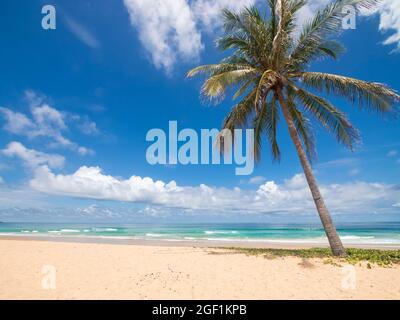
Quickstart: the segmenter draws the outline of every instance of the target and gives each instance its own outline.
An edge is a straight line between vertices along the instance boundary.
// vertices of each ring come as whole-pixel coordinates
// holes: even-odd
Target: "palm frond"
[[[253,67],[251,65],[244,63],[221,63],[217,64],[214,64],[198,66],[199,67],[194,68],[187,72],[186,77],[189,78],[203,74],[208,76],[212,76],[220,74],[231,71],[240,70],[246,70]]]
[[[317,157],[316,149],[315,144],[315,140],[310,120],[299,110],[295,103],[293,96],[293,91],[291,87],[288,87],[287,91],[288,93],[287,100],[288,104],[288,108],[291,115],[295,124],[296,129],[302,141],[305,148],[308,159],[312,163]]]
[[[267,122],[266,116],[267,112],[267,107],[264,105],[261,109],[257,116],[255,118],[253,122],[254,130],[254,157],[256,161],[260,161],[261,157],[261,154],[263,135],[266,127],[268,123]]]
[[[352,6],[357,9],[364,8],[370,8],[377,4],[381,0],[337,0],[317,12],[314,18],[304,26],[299,38],[290,56],[290,65],[288,67],[295,71],[309,63],[316,57],[326,54],[326,45],[329,40],[328,37],[334,34],[338,34],[341,30],[342,20],[344,17],[343,8],[347,6]]]
[[[226,91],[229,87],[238,84],[243,81],[248,81],[256,76],[257,69],[249,68],[251,69],[246,69],[229,71],[212,76],[207,79],[203,84],[201,92],[203,96],[207,97],[211,100],[223,99]]]
[[[276,99],[275,95],[272,95],[271,100],[267,100],[262,108],[253,121],[255,140],[254,153],[256,161],[260,161],[261,157],[261,151],[264,134],[266,134],[269,143],[271,148],[271,153],[274,161],[280,161],[281,155],[280,149],[277,140],[277,128],[279,120],[279,110],[277,106]]]
[[[376,111],[384,113],[387,112],[397,112],[396,105],[400,100],[400,96],[393,90],[383,84],[364,81],[352,78],[332,74],[313,72],[305,72],[300,75],[301,82],[308,86],[328,94],[332,93],[347,99],[352,103],[358,103],[360,107],[365,106]]]
[[[271,12],[267,19],[256,7],[245,8],[239,13],[223,10],[223,21],[224,33],[216,42],[218,48],[224,51],[229,51],[229,55],[217,64],[201,66],[188,71],[187,77],[202,75],[207,77],[202,87],[202,95],[213,100],[223,99],[228,89],[234,89],[233,99],[240,99],[223,122],[223,129],[229,129],[234,135],[234,129],[251,126],[255,128],[255,156],[259,160],[264,136],[271,147],[273,158],[279,160],[281,155],[277,140],[277,129],[280,113],[276,95],[282,92],[299,137],[310,161],[316,158],[315,143],[312,127],[308,116],[312,115],[325,129],[334,134],[339,142],[352,149],[359,138],[358,131],[351,125],[346,116],[328,101],[310,92],[308,88],[328,94],[335,94],[361,106],[382,112],[397,111],[396,107],[400,97],[395,91],[382,84],[363,81],[342,76],[313,72],[305,72],[311,61],[328,57],[336,60],[344,50],[343,46],[332,37],[340,32],[343,15],[343,8],[348,5],[355,6],[358,11],[361,7],[369,8],[377,4],[380,0],[335,0],[318,12],[314,18],[305,25],[299,37],[295,35],[296,17],[299,10],[306,4],[308,0],[267,0]]]
[[[359,141],[359,135],[358,130],[355,129],[344,114],[324,99],[293,85],[293,90],[294,98],[321,123],[324,128],[335,135],[337,140],[352,150],[357,142]]]
[[[233,49],[237,50],[237,55],[246,57],[254,64],[261,66],[264,62],[262,58],[268,56],[270,49],[269,45],[271,37],[269,26],[256,7],[244,8],[240,13],[236,13],[229,10],[223,10],[223,17],[225,34],[217,40],[217,47],[223,50]]]
[[[227,129],[232,131],[233,134],[234,129],[244,127],[248,122],[250,117],[254,112],[254,100],[256,92],[256,89],[253,89],[243,100],[233,107],[231,111],[225,119],[222,126],[222,129]]]
[[[306,0],[276,0],[274,7],[275,11],[273,17],[275,21],[275,25],[274,30],[276,30],[275,35],[272,42],[272,50],[271,54],[270,63],[275,70],[279,70],[281,65],[285,62],[286,55],[287,49],[291,46],[292,40],[291,35],[295,27],[296,13],[306,4]]]
[[[251,86],[255,84],[253,83],[257,83],[258,80],[256,79],[249,79],[248,81],[244,82],[244,84],[238,89],[234,95],[233,94],[232,100],[235,100],[247,92],[248,92],[249,89],[253,87]]]
[[[273,95],[270,102],[266,106],[266,122],[265,129],[269,142],[271,148],[271,152],[274,160],[280,161],[281,157],[281,153],[277,139],[277,129],[280,118],[279,115],[279,111],[275,95]]]
[[[228,9],[223,9],[222,12],[223,28],[224,26],[225,33],[228,33],[243,29],[245,29],[245,26],[242,19],[241,15]]]

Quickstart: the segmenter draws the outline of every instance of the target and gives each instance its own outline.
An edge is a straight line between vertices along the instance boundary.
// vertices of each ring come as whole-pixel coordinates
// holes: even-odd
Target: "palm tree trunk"
[[[340,238],[333,223],[329,212],[326,206],[321,194],[310,164],[308,160],[301,141],[296,130],[295,124],[280,90],[277,90],[278,99],[282,108],[283,114],[287,123],[291,138],[295,146],[309,186],[312,195],[318,212],[329,242],[332,251],[335,256],[344,256],[346,253]]]

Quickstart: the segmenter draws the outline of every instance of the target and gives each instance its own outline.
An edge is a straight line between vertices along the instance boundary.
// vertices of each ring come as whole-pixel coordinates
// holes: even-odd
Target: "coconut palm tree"
[[[277,139],[277,126],[282,114],[285,120],[305,174],[311,193],[334,255],[346,255],[345,250],[325,204],[312,170],[311,164],[316,155],[311,124],[308,115],[335,136],[338,141],[352,150],[359,138],[358,132],[347,119],[346,115],[326,99],[318,94],[331,94],[347,99],[352,105],[356,104],[365,109],[371,109],[381,113],[393,112],[400,96],[383,84],[364,81],[340,75],[308,71],[310,65],[313,61],[324,58],[337,58],[344,50],[343,46],[333,38],[341,31],[345,5],[352,5],[357,11],[375,6],[379,0],[337,0],[316,13],[314,17],[301,28],[296,23],[296,15],[308,0],[268,0],[269,15],[265,16],[255,7],[249,7],[238,13],[227,10],[223,10],[223,36],[217,40],[217,47],[224,51],[228,51],[230,55],[217,64],[199,66],[188,72],[187,77],[205,75],[206,79],[202,87],[202,95],[218,103],[224,98],[228,89],[235,89],[233,100],[239,99],[224,121],[223,128],[233,130],[240,127],[251,126],[255,131],[255,142],[254,155],[258,161],[264,133],[271,147],[273,158],[279,161],[281,154]]]

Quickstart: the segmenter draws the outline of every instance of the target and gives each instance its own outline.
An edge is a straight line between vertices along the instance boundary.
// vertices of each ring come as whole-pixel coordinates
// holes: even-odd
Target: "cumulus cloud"
[[[143,203],[160,206],[167,208],[177,208],[189,210],[198,210],[219,213],[233,212],[245,214],[294,213],[313,213],[315,209],[304,175],[299,174],[281,184],[277,184],[273,181],[267,181],[254,190],[243,190],[239,188],[218,188],[201,184],[197,186],[178,186],[175,181],[168,182],[156,181],[147,177],[132,176],[128,179],[122,179],[104,174],[99,167],[81,167],[74,173],[67,175],[53,173],[48,166],[40,166],[34,172],[30,185],[34,190],[49,194],[59,195],[90,199]],[[357,182],[353,183],[325,185],[321,187],[321,191],[326,198],[328,205],[334,213],[355,213],[379,211],[390,212],[395,209],[392,205],[400,196],[400,191],[391,185],[376,183]]]
[[[131,23],[138,31],[140,40],[146,50],[151,56],[153,62],[156,67],[163,69],[167,72],[171,72],[176,62],[183,60],[190,61],[199,59],[200,54],[204,46],[202,40],[202,33],[212,31],[220,25],[220,20],[221,9],[226,8],[233,10],[238,10],[244,7],[255,3],[256,0],[148,0],[124,0],[125,6],[130,16]]]
[[[65,132],[69,129],[66,123],[68,118],[68,114],[60,111],[52,107],[41,97],[32,91],[28,90],[25,95],[30,107],[30,117],[24,114],[4,107],[0,107],[0,112],[5,120],[4,129],[10,133],[17,135],[24,136],[30,139],[34,139],[42,137],[50,138],[52,147],[65,147],[75,151],[83,155],[95,153],[93,151],[85,147],[80,146],[76,143],[65,137]],[[81,131],[85,133],[90,134],[98,131],[95,123],[90,121],[86,118],[81,121],[81,116],[76,116],[79,118],[74,118],[82,128]]]
[[[38,151],[31,149],[26,148],[24,145],[19,142],[12,142],[7,145],[7,147],[0,152],[5,156],[10,157],[16,157],[21,159],[27,166],[31,168],[35,168],[41,165],[47,165],[52,168],[60,168],[64,166],[65,159],[62,156],[54,154],[49,154]]]

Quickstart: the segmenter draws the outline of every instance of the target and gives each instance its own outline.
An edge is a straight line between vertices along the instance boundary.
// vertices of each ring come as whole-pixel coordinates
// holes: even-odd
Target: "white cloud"
[[[12,142],[7,145],[7,147],[0,152],[5,156],[10,157],[15,157],[19,158],[24,161],[27,166],[31,168],[35,168],[41,165],[47,165],[52,168],[60,168],[64,166],[65,158],[59,155],[45,153],[31,149],[26,148],[24,145],[19,142]]]
[[[46,166],[41,166],[34,171],[34,174],[29,184],[34,190],[49,194],[101,200],[110,200],[128,202],[138,202],[161,206],[167,208],[177,208],[189,210],[198,210],[218,213],[233,212],[247,214],[274,213],[312,213],[316,211],[304,176],[299,174],[281,184],[270,181],[263,184],[256,190],[243,190],[239,188],[216,188],[202,184],[198,186],[178,186],[175,181],[167,183],[137,176],[133,176],[126,180],[106,175],[97,167],[82,167],[71,175],[55,174]],[[350,213],[394,210],[392,205],[400,196],[400,190],[390,185],[377,183],[355,182],[356,183],[324,185],[320,188],[331,210],[336,213]]]
[[[53,108],[46,104],[41,104],[43,105],[32,107],[31,111],[35,125],[34,129],[27,132],[28,136],[32,138],[47,136],[51,137],[57,142],[64,146],[69,146],[73,143],[62,136],[61,132],[67,129],[67,127],[64,121],[62,114],[57,110]]]
[[[222,8],[228,8],[236,11],[246,6],[254,4],[257,0],[147,0],[124,0],[125,7],[128,11],[132,25],[137,28],[140,40],[147,51],[151,56],[153,62],[156,67],[163,69],[169,74],[177,62],[184,61],[191,61],[199,59],[202,50],[204,46],[202,42],[202,32],[211,32],[222,23],[220,17]]]
[[[0,108],[0,113],[3,114],[3,115],[6,120],[6,124],[4,125],[4,129],[9,132],[15,134],[20,134],[23,132],[30,132],[36,127],[34,124],[28,117],[21,113],[15,112],[7,108],[1,107]]]
[[[83,133],[87,135],[95,135],[99,134],[99,131],[95,122],[91,121],[87,118],[83,120],[81,124],[79,124],[79,128],[82,132]]]
[[[93,155],[96,153],[93,150],[85,147],[80,146],[77,150],[79,154],[83,156],[89,155]]]
[[[158,207],[147,206],[142,209],[138,211],[138,213],[143,214],[147,216],[154,217],[159,217],[165,214],[165,210],[159,207]]]
[[[142,43],[145,48],[151,55],[153,62],[157,68],[162,68],[170,72],[177,59],[182,59],[186,60],[193,59],[197,59],[203,47],[201,41],[201,35],[196,26],[195,18],[189,4],[186,0],[124,0],[124,4],[129,12],[131,23],[138,28],[139,36]]]
[[[75,151],[81,154],[93,154],[94,152],[88,148],[79,146],[78,144],[65,137],[64,134],[68,129],[66,122],[66,113],[61,112],[43,101],[45,99],[35,94],[35,92],[28,90],[25,94],[27,100],[30,107],[31,117],[4,107],[0,107],[0,114],[2,114],[5,120],[5,124],[3,128],[10,133],[27,137],[31,139],[46,137],[51,139],[51,146],[56,147],[65,147]],[[97,130],[96,124],[85,118],[82,123],[79,122],[81,118],[78,115],[78,122],[85,128],[86,132]]]
[[[380,16],[379,30],[386,33],[388,32],[392,34],[383,42],[385,45],[395,45],[398,47],[393,51],[400,52],[400,1],[396,0],[383,0],[378,9],[377,8],[377,12]]]
[[[83,43],[88,46],[95,49],[100,47],[101,45],[96,36],[80,23],[70,17],[66,15],[63,15],[63,17],[69,30]]]
[[[3,184],[4,183],[4,179],[0,176],[0,184]]]

